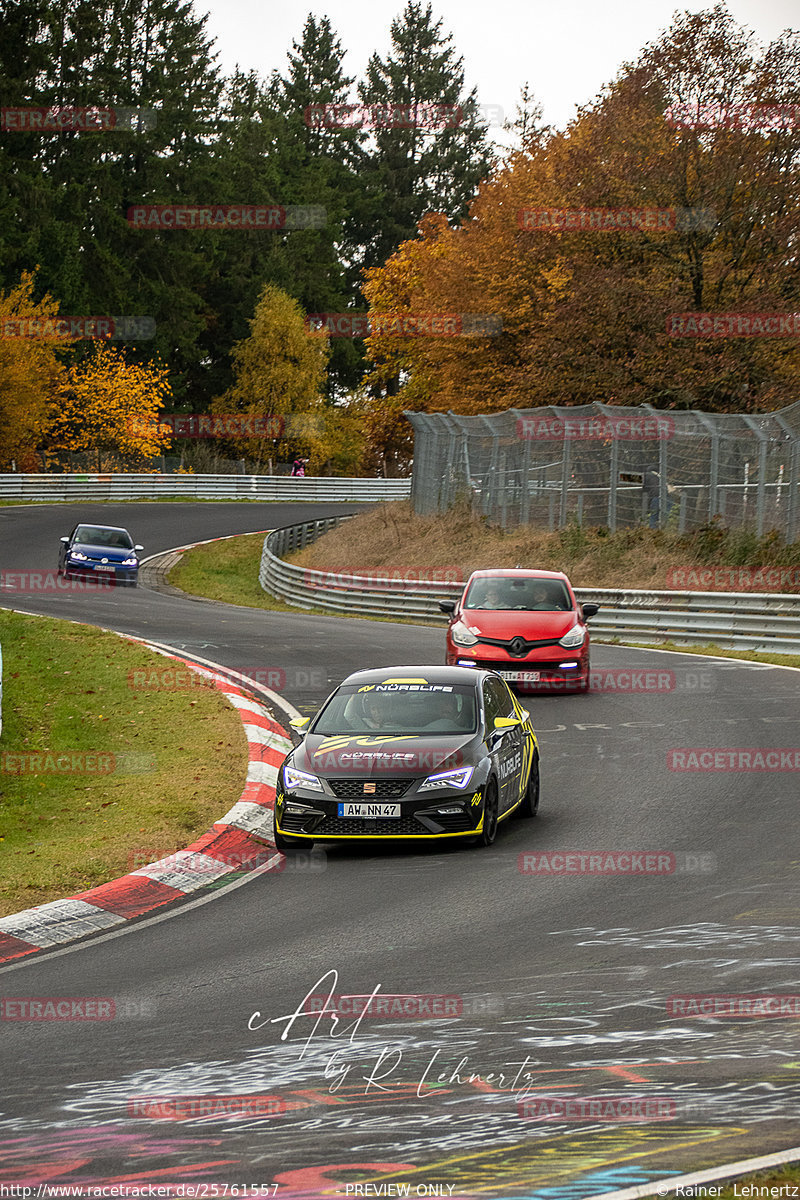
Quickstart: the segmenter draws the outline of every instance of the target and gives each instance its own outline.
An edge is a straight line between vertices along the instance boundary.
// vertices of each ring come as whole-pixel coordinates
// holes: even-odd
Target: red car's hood
[[[575,611],[558,611],[554,612],[515,610],[496,611],[490,610],[462,610],[459,619],[478,635],[492,638],[507,639],[520,636],[529,641],[548,639],[559,640],[578,622]]]

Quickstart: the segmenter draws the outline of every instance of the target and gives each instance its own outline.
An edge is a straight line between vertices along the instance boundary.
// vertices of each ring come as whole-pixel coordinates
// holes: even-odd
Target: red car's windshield
[[[468,590],[464,605],[464,609],[503,610],[519,609],[533,611],[571,611],[573,606],[566,585],[560,580],[499,577],[501,578],[480,578],[473,581]]]

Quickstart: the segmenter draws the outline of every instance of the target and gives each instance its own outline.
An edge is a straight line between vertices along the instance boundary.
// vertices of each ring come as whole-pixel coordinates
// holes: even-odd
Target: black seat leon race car
[[[301,718],[291,724],[306,735],[281,764],[276,787],[275,845],[280,850],[322,842],[380,839],[431,841],[460,839],[488,847],[495,839],[499,823],[511,815],[534,817],[539,805],[539,749],[528,714],[500,676],[493,671],[453,666],[405,666],[358,671],[343,681],[313,718]]]

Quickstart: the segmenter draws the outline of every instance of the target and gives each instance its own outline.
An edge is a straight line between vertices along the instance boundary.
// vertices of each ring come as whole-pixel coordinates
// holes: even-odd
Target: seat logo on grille
[[[363,793],[364,795],[376,793],[376,784],[373,782],[365,782],[363,785]]]

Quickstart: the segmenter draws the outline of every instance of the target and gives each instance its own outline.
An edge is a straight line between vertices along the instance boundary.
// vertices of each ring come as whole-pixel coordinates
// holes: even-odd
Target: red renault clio
[[[439,601],[440,610],[451,614],[447,635],[446,664],[494,669],[514,688],[548,691],[588,691],[590,675],[590,639],[586,621],[598,611],[598,605],[578,603],[566,574],[560,572],[516,569],[493,569],[473,572],[459,601]]]

